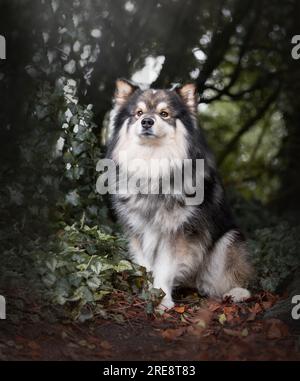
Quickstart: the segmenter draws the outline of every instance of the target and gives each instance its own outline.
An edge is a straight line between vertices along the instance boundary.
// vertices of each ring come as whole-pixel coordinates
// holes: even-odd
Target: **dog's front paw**
[[[232,302],[240,302],[250,298],[251,294],[250,293],[247,289],[238,287],[232,289],[231,290],[223,295],[223,299],[225,299],[229,297],[234,301]]]

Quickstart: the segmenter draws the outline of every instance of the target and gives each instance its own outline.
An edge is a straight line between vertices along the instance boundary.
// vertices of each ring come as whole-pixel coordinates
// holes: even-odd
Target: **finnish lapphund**
[[[129,250],[132,260],[153,273],[154,287],[162,289],[165,294],[160,307],[168,309],[173,307],[172,288],[180,286],[197,288],[200,294],[216,298],[231,297],[234,302],[242,301],[250,297],[250,292],[245,288],[252,273],[244,238],[234,220],[229,206],[226,200],[223,186],[216,169],[214,158],[206,143],[203,133],[197,124],[196,116],[198,100],[195,84],[187,84],[171,90],[159,89],[142,89],[131,82],[120,78],[116,83],[116,89],[114,99],[114,117],[112,123],[112,133],[108,147],[107,158],[113,160],[119,170],[124,164],[119,153],[126,154],[129,176],[149,174],[147,166],[154,158],[164,163],[156,172],[152,165],[151,178],[162,178],[167,169],[173,174],[184,159],[191,159],[193,163],[197,159],[204,159],[203,191],[205,196],[202,202],[196,205],[187,201],[189,196],[185,192],[165,194],[158,192],[130,192],[113,195],[113,206],[129,240]],[[130,163],[137,159],[145,164],[130,167]]]

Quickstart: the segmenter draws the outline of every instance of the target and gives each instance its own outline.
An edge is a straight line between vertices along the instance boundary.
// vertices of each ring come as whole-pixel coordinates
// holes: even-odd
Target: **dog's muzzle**
[[[141,122],[142,130],[141,135],[145,136],[149,136],[153,135],[152,128],[155,122],[154,119],[153,119],[149,117],[145,117],[147,118],[143,118]]]

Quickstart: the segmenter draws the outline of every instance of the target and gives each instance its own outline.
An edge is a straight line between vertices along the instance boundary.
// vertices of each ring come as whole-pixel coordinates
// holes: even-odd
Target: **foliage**
[[[266,203],[278,190],[279,184],[278,168],[282,164],[278,156],[281,146],[281,141],[286,133],[282,117],[278,110],[271,109],[268,114],[257,123],[248,133],[241,137],[239,143],[236,148],[230,151],[224,160],[220,161],[227,146],[240,127],[246,105],[242,102],[237,103],[225,101],[217,101],[200,110],[199,116],[200,122],[206,132],[209,143],[214,149],[223,178],[226,186],[231,186],[249,200],[256,198]]]
[[[96,164],[102,154],[100,145],[94,130],[97,126],[93,121],[92,105],[84,106],[80,105],[76,96],[76,81],[60,78],[54,89],[47,83],[42,83],[32,103],[34,107],[30,122],[35,124],[36,128],[20,142],[21,146],[22,164],[19,175],[7,187],[10,197],[6,197],[6,206],[12,209],[16,204],[15,227],[13,231],[8,227],[2,229],[2,242],[4,250],[1,260],[2,283],[11,277],[11,268],[14,266],[14,283],[23,275],[33,283],[33,287],[43,288],[44,296],[56,304],[65,306],[65,313],[82,321],[92,318],[95,314],[107,317],[105,303],[107,295],[112,303],[115,290],[124,290],[130,299],[132,295],[138,295],[145,300],[147,311],[151,312],[161,296],[161,292],[151,288],[151,279],[142,268],[129,262],[126,256],[125,241],[113,232],[115,225],[109,221],[105,202],[95,190],[97,176]],[[52,234],[46,235],[49,228]],[[18,260],[18,267],[14,265]]]
[[[289,220],[285,220],[269,210],[259,201],[254,199],[247,200],[243,197],[235,189],[229,189],[228,196],[238,223],[247,238],[248,247],[250,251],[250,257],[254,267],[256,275],[251,285],[256,289],[261,289],[273,292],[279,291],[280,289],[297,268],[300,268],[300,226],[298,221]]]
[[[300,244],[299,240],[300,232],[300,226],[292,226],[286,222],[282,222],[277,225],[267,228],[259,229],[254,232],[253,237],[249,242],[252,253],[253,262],[257,272],[257,282],[256,287],[271,291],[277,291],[296,269],[300,267]]]
[[[73,218],[79,218],[83,210],[85,213],[85,218],[88,223],[97,221],[98,223],[107,218],[107,209],[101,197],[96,191],[96,181],[97,179],[96,166],[97,161],[102,157],[100,141],[94,131],[97,127],[93,120],[93,105],[81,106],[76,95],[77,91],[76,81],[69,79],[63,89],[66,106],[66,110],[61,116],[59,120],[61,127],[61,134],[57,142],[57,156],[61,155],[65,165],[63,174],[65,179],[64,187],[66,191],[64,197],[60,203],[62,210],[62,215],[65,220],[69,214]]]
[[[89,319],[95,315],[107,316],[105,301],[107,296],[112,304],[114,291],[119,290],[127,292],[129,299],[132,294],[139,295],[145,299],[148,304],[148,311],[152,311],[155,304],[151,303],[159,300],[160,292],[152,290],[144,269],[128,261],[125,254],[125,244],[123,239],[105,233],[96,226],[89,228],[82,219],[81,227],[75,224],[71,226],[67,225],[63,230],[59,232],[57,237],[44,247],[33,253],[36,258],[36,265],[44,283],[48,289],[48,294],[55,304],[65,305],[73,317],[82,321]]]

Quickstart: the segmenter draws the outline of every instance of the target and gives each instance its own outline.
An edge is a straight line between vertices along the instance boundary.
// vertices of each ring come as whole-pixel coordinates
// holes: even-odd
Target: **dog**
[[[190,197],[185,192],[173,194],[130,192],[112,195],[113,207],[129,240],[129,252],[132,260],[153,273],[153,286],[163,290],[164,294],[160,307],[167,310],[173,307],[172,291],[175,287],[182,286],[196,288],[200,294],[219,299],[230,297],[236,303],[250,298],[250,293],[246,287],[251,277],[252,269],[244,238],[235,222],[225,196],[223,185],[219,177],[213,155],[208,147],[202,130],[198,127],[196,116],[198,101],[196,86],[191,83],[172,89],[142,89],[133,83],[124,79],[117,79],[114,99],[114,117],[112,121],[112,131],[106,157],[113,160],[119,171],[124,165],[119,153],[126,154],[129,179],[138,173],[142,179],[147,170],[148,163],[154,158],[164,163],[160,168],[151,172],[150,179],[162,180],[167,170],[174,174],[179,163],[186,159],[190,159],[194,163],[196,159],[204,160],[203,186],[204,196],[203,202],[196,205],[187,202]],[[144,163],[139,166],[129,166],[137,159]],[[116,181],[120,183],[120,173]],[[193,176],[196,170],[193,164]]]

